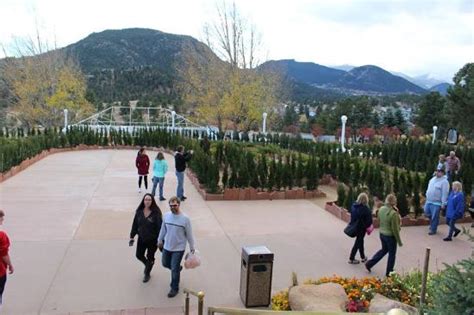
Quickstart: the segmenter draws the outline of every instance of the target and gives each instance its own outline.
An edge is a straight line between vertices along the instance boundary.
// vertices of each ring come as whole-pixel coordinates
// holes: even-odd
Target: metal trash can
[[[265,246],[250,246],[242,248],[240,287],[240,295],[245,307],[251,307],[268,306],[271,301],[272,274],[274,254]]]

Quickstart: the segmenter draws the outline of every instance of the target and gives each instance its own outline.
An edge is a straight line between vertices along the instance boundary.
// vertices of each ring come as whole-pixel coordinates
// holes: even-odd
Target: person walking
[[[464,216],[465,204],[465,198],[464,194],[462,190],[462,185],[459,181],[455,181],[452,185],[452,190],[448,196],[446,216],[447,223],[449,226],[449,232],[447,237],[442,240],[447,241],[452,241],[452,237],[456,237],[461,231],[461,230],[455,227],[455,222]]]
[[[155,261],[155,254],[157,250],[157,243],[156,241],[162,225],[162,213],[155,200],[151,194],[147,193],[144,196],[135,213],[130,234],[129,246],[133,246],[134,242],[134,238],[138,233],[138,239],[136,249],[136,258],[145,265],[143,282],[148,282],[151,276],[150,274]]]
[[[454,180],[461,168],[461,164],[460,159],[456,156],[455,151],[450,151],[449,155],[446,159],[446,172],[448,181],[451,182]]]
[[[357,232],[355,242],[350,253],[349,264],[358,264],[361,262],[354,258],[358,250],[363,263],[367,261],[367,259],[364,250],[364,238],[366,234],[366,230],[372,223],[372,215],[371,211],[368,206],[368,195],[365,193],[360,193],[358,197],[356,202],[352,205],[351,210],[351,219],[350,224],[357,224]]]
[[[171,270],[171,277],[170,290],[167,296],[171,298],[177,295],[179,291],[180,273],[182,269],[181,263],[186,247],[187,243],[189,243],[191,253],[194,253],[195,249],[194,239],[190,220],[180,209],[180,204],[181,200],[175,196],[169,199],[170,212],[166,213],[164,216],[162,227],[158,239],[158,246],[162,251],[162,265],[166,268]]]
[[[148,182],[147,178],[149,171],[150,161],[148,157],[145,152],[145,148],[143,146],[139,151],[137,155],[135,163],[137,168],[139,177],[138,182],[138,192],[141,193],[141,189],[142,179],[143,177],[145,189],[146,191],[148,188]]]
[[[373,267],[388,253],[388,258],[386,272],[387,278],[394,269],[396,257],[397,246],[403,246],[400,236],[400,216],[395,209],[397,202],[396,196],[393,194],[389,194],[386,198],[385,205],[380,208],[377,214],[379,221],[379,229],[382,248],[369,260],[364,264],[369,273]]]
[[[430,220],[429,235],[433,235],[437,233],[437,229],[439,222],[439,218],[440,210],[444,210],[446,206],[449,192],[449,183],[445,175],[445,168],[439,168],[436,170],[436,174],[429,182],[428,187],[426,193],[426,201],[424,207],[424,213]]]
[[[14,272],[14,268],[9,255],[10,240],[6,232],[2,230],[0,232],[0,309],[3,302],[2,298],[6,283],[7,279],[7,270],[10,275]],[[3,225],[5,214],[4,210],[0,210],[0,225]]]
[[[151,194],[155,197],[156,192],[156,188],[159,183],[159,200],[162,201],[166,200],[166,198],[164,198],[163,192],[163,188],[165,179],[165,175],[168,169],[168,164],[164,157],[164,155],[162,152],[158,152],[158,153],[155,159],[153,167],[153,179],[152,177],[153,186]]]
[[[182,201],[186,200],[187,198],[184,194],[184,176],[186,167],[186,163],[191,159],[193,152],[191,149],[188,153],[184,150],[184,146],[181,145],[177,147],[177,150],[175,154],[175,166],[178,185],[177,183],[177,197]]]

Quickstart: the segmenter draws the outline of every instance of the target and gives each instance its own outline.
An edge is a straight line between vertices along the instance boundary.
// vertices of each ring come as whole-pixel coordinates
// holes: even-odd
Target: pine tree
[[[274,189],[276,180],[277,165],[276,162],[275,157],[274,155],[270,164],[270,170],[267,185],[268,191],[272,191]]]
[[[351,176],[351,180],[352,184],[354,187],[358,187],[359,185],[360,177],[361,173],[359,159],[357,158],[355,158],[353,164],[353,170]]]
[[[268,172],[267,161],[266,156],[265,154],[261,154],[258,167],[258,171],[260,184],[262,189],[263,189],[267,186]]]
[[[303,186],[302,183],[304,175],[304,171],[305,167],[303,159],[301,153],[298,154],[298,159],[296,169],[296,186],[301,187]]]
[[[412,200],[412,204],[415,215],[415,218],[419,217],[422,213],[422,211],[420,199],[420,193],[418,188],[415,188],[414,191]]]
[[[352,186],[350,186],[349,189],[348,193],[344,202],[344,208],[348,210],[350,213],[352,206],[352,205],[354,202],[354,194]]]
[[[399,189],[400,189],[400,185],[398,172],[398,168],[396,167],[394,167],[393,172],[393,191],[395,194],[398,193]]]
[[[228,168],[229,166],[227,161],[226,161],[223,168],[222,182],[223,186],[224,189],[228,187],[228,183],[229,179]]]
[[[401,216],[403,217],[407,215],[408,215],[409,211],[408,205],[407,198],[404,187],[402,186],[399,191],[396,195],[397,199],[397,206],[399,210]]]
[[[346,199],[346,194],[344,186],[341,182],[338,186],[337,191],[337,195],[338,197],[336,202],[339,207],[343,207],[345,199]]]

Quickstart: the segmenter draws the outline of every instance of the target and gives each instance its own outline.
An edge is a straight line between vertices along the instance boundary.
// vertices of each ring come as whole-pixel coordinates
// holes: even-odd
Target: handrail
[[[329,312],[305,311],[284,311],[262,310],[255,310],[234,308],[222,307],[208,307],[208,315],[222,314],[231,315],[286,315],[327,315],[348,314],[343,312],[339,313]],[[399,309],[391,309],[386,315],[408,315],[408,313],[403,310]],[[350,313],[356,315],[385,315],[385,313]]]
[[[198,315],[203,315],[204,298],[205,294],[203,291],[198,291],[198,292],[188,289],[184,288],[183,291],[186,295],[185,302],[185,315],[189,315],[189,294],[196,296],[198,299]]]

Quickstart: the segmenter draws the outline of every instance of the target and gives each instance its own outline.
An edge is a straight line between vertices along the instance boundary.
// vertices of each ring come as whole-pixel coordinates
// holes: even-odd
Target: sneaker
[[[366,261],[368,260],[367,257],[363,258],[361,260],[362,263],[368,262]]]
[[[371,272],[371,267],[368,266],[366,262],[365,265],[364,263],[365,267],[370,274]]]
[[[176,296],[178,294],[179,290],[175,290],[171,289],[168,294],[167,293],[168,298],[172,298]]]
[[[349,260],[348,263],[351,264],[358,264],[361,262],[359,260],[355,259],[351,260]]]
[[[143,283],[147,283],[150,279],[151,277],[149,273],[145,273],[143,280]]]
[[[452,238],[451,237],[447,237],[442,240],[444,241],[452,241]]]
[[[429,231],[428,235],[434,235],[437,233],[435,232]]]
[[[138,190],[138,193],[141,193],[142,191],[140,187]]]
[[[163,197],[160,197],[159,199],[160,201],[164,201],[167,199]]]
[[[183,201],[187,199],[187,197],[183,196],[181,197],[181,201]]]
[[[452,236],[457,237],[458,236],[461,231],[462,230],[458,229],[454,232],[454,235]]]

